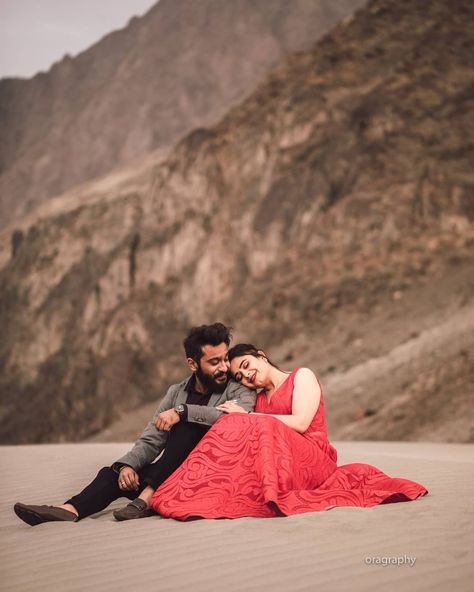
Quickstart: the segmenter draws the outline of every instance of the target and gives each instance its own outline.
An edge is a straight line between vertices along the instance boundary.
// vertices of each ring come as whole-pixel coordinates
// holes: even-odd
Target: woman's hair
[[[241,343],[236,345],[229,349],[228,354],[229,363],[235,358],[247,355],[251,355],[255,357],[262,357],[262,351],[252,344]],[[269,363],[269,364],[277,368],[278,368],[265,354],[264,356]]]

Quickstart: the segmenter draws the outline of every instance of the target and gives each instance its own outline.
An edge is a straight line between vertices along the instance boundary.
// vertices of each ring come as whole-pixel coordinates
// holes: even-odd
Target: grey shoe
[[[76,522],[78,518],[74,513],[59,507],[43,505],[27,505],[20,503],[16,503],[14,506],[14,511],[18,517],[29,525],[34,526],[45,522],[58,521]]]
[[[139,498],[137,498],[122,508],[113,512],[114,518],[118,521],[122,521],[127,520],[144,518],[149,517],[155,514],[153,510],[147,506],[146,502]]]

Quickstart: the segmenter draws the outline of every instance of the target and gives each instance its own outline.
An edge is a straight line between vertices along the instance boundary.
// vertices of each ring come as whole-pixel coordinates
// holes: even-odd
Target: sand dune
[[[336,508],[326,512],[276,519],[202,520],[184,523],[158,518],[116,524],[109,509],[96,516],[77,523],[50,523],[31,528],[17,519],[12,510],[14,501],[29,503],[59,503],[83,486],[101,466],[108,464],[128,449],[130,444],[96,444],[1,447],[2,492],[0,496],[1,560],[2,590],[25,592],[43,590],[82,592],[88,589],[113,592],[142,590],[179,591],[190,588],[195,592],[207,590],[283,592],[324,590],[331,591],[411,590],[468,591],[474,580],[473,535],[474,445],[383,442],[343,442],[335,444],[339,452],[339,464],[368,461],[391,475],[418,480],[430,490],[429,495],[413,502],[387,505],[369,509]],[[379,565],[377,561],[392,561],[400,557],[401,565]]]

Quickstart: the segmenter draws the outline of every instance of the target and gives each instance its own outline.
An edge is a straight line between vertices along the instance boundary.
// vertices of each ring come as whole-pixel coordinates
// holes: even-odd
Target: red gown
[[[319,407],[308,429],[302,435],[272,416],[235,413],[226,415],[216,422],[180,467],[156,490],[151,502],[152,508],[162,516],[183,520],[194,517],[212,518],[269,517],[327,510],[337,506],[352,506],[369,507],[384,503],[413,500],[427,493],[427,489],[416,482],[400,478],[392,478],[369,464],[355,463],[337,467],[337,451],[328,441],[322,391]],[[269,403],[264,394],[258,394],[255,410],[260,413],[291,415],[295,369],[286,380],[273,394]]]

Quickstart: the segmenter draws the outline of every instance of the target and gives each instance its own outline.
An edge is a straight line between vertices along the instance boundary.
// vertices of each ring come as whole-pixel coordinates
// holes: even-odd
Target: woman
[[[289,373],[284,372],[270,362],[262,351],[249,344],[239,344],[229,350],[230,368],[234,378],[250,388],[259,390],[255,412],[248,413],[231,400],[218,408],[227,415],[217,421],[181,466],[154,494],[150,507],[163,516],[183,520],[193,517],[213,518],[268,517],[326,510],[336,506],[356,506],[369,507],[383,503],[413,500],[428,493],[422,485],[405,479],[391,478],[371,465],[357,463],[336,467],[337,451],[328,441],[323,396],[319,381],[310,369],[298,368]]]

